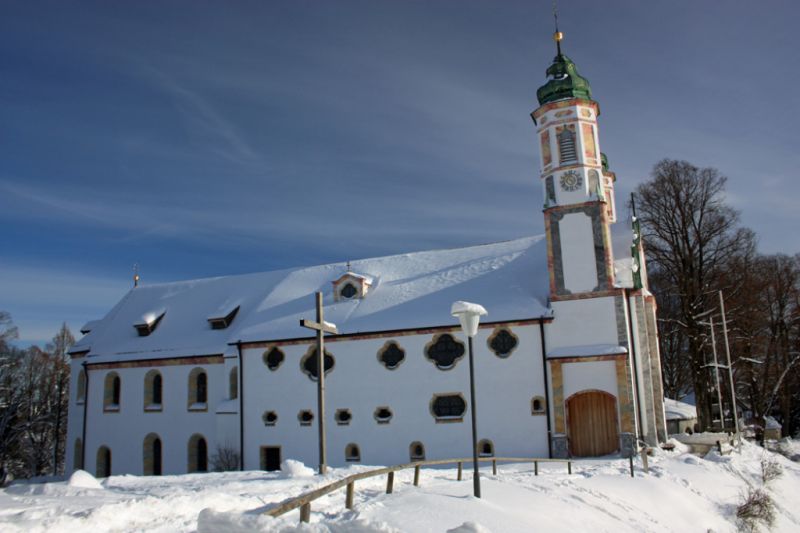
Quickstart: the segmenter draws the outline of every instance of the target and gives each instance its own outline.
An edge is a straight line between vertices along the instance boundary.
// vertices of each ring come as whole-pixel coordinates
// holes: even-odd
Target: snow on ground
[[[649,475],[637,468],[635,479],[630,478],[627,460],[613,459],[579,462],[569,476],[563,464],[540,465],[540,475],[535,477],[529,464],[500,465],[497,477],[492,475],[490,466],[482,468],[482,499],[473,498],[471,477],[466,467],[464,481],[457,482],[455,469],[422,469],[421,487],[412,486],[413,470],[397,474],[392,495],[385,494],[385,476],[357,482],[354,511],[344,510],[344,489],[312,503],[311,525],[298,525],[298,510],[276,519],[259,514],[260,510],[341,477],[368,469],[365,465],[333,470],[324,478],[310,474],[296,463],[283,472],[214,473],[156,477],[114,476],[101,481],[102,488],[94,488],[84,473],[68,482],[12,485],[0,492],[0,532],[116,531],[197,531],[204,533],[231,531],[390,533],[395,531],[470,533],[541,531],[711,531],[718,533],[736,531],[735,511],[748,484],[760,486],[760,460],[767,451],[746,442],[741,451],[723,457],[713,452],[704,459],[684,452],[661,452],[651,459]],[[800,466],[779,455],[773,455],[784,468],[784,475],[768,485],[778,511],[774,531],[800,531]]]

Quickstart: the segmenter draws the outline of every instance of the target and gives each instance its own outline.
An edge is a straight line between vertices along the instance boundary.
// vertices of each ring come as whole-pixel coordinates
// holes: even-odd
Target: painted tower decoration
[[[598,107],[588,82],[561,49],[562,33],[556,32],[557,54],[547,71],[548,80],[537,92],[539,107],[532,113],[541,150],[541,182],[544,195],[545,235],[459,249],[427,251],[279,271],[171,283],[135,285],[105,317],[80,328],[84,335],[72,349],[67,469],[84,468],[100,476],[120,474],[154,475],[206,471],[214,467],[214,451],[238,454],[241,469],[276,470],[287,457],[316,465],[320,443],[325,439],[329,464],[390,464],[466,456],[471,449],[469,379],[464,337],[448,311],[454,300],[480,302],[489,312],[474,338],[480,455],[516,457],[631,455],[642,442],[654,446],[666,438],[654,298],[648,290],[642,246],[635,220],[616,222],[613,175],[599,146]],[[321,370],[316,340],[299,322],[315,315],[315,293],[321,293],[326,317],[339,331],[325,338]],[[317,395],[320,370],[324,375],[326,409],[320,409]]]
[[[633,234],[626,267],[627,283],[618,279],[612,246],[611,226],[617,219],[614,191],[615,174],[609,170],[607,157],[600,151],[598,128],[599,104],[593,100],[589,81],[580,75],[574,62],[561,51],[562,34],[556,26],[554,37],[558,53],[546,71],[548,81],[536,91],[539,106],[532,114],[541,148],[540,173],[543,195],[551,305],[555,317],[581,315],[574,310],[579,305],[597,309],[591,315],[595,321],[614,316],[618,338],[595,344],[580,344],[548,354],[555,397],[555,425],[552,445],[557,454],[594,455],[613,448],[617,437],[624,453],[634,451],[637,440],[653,445],[666,438],[663,414],[663,397],[655,315],[655,300],[647,289],[644,263],[637,221],[632,219]],[[564,384],[579,379],[580,374],[608,371],[612,363],[616,374],[617,390],[612,393],[585,389],[566,396]],[[573,343],[595,324],[572,324]],[[566,336],[571,334],[569,330],[560,331],[566,323],[556,320],[552,328]],[[604,336],[599,329],[591,333],[596,339]]]

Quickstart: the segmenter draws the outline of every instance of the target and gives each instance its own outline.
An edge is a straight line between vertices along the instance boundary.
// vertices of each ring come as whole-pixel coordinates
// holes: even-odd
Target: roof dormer
[[[239,304],[225,308],[220,308],[219,312],[207,318],[207,320],[212,329],[224,329],[228,327],[234,319],[240,308]]]
[[[156,328],[166,313],[166,309],[160,309],[160,310],[149,312],[142,316],[142,321],[134,324],[139,336],[149,336]]]
[[[334,302],[349,300],[360,299],[365,297],[373,283],[373,278],[369,276],[358,274],[348,270],[339,278],[332,282],[333,286]]]

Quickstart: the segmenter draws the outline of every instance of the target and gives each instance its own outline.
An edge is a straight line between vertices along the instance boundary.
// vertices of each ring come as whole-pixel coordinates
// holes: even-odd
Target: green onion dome
[[[578,74],[576,66],[573,61],[565,55],[559,53],[548,68],[546,74],[550,78],[545,85],[541,86],[537,91],[537,97],[540,105],[559,100],[571,98],[578,98],[591,100],[591,88],[588,80]]]

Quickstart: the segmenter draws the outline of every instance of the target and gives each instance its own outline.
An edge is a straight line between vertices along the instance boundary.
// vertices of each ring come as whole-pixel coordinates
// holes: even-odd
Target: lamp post
[[[470,386],[471,415],[472,427],[472,440],[474,475],[473,474],[474,496],[480,499],[481,495],[479,473],[477,441],[477,432],[475,386],[474,371],[473,342],[473,338],[476,334],[481,316],[487,315],[487,311],[481,305],[462,301],[456,301],[451,308],[451,315],[458,318],[463,332],[468,338]]]

